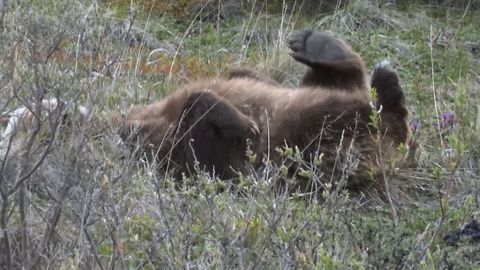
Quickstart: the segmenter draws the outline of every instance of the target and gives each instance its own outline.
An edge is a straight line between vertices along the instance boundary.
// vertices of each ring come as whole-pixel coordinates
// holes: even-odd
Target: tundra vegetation
[[[31,119],[0,140],[0,267],[7,269],[191,269],[313,269],[470,269],[480,267],[479,218],[480,72],[480,6],[477,1],[421,0],[392,1],[356,0],[297,1],[109,0],[104,1],[68,0],[3,1],[0,7],[0,115],[2,135],[18,107],[30,111]],[[334,32],[359,52],[369,68],[385,59],[390,60],[400,77],[409,108],[414,139],[417,143],[415,151],[400,147],[407,157],[402,163],[391,162],[390,167],[394,173],[387,181],[402,194],[397,201],[385,201],[366,193],[352,193],[327,184],[318,194],[283,192],[271,187],[286,174],[283,166],[270,166],[243,174],[234,182],[218,180],[201,171],[178,182],[138,149],[124,146],[114,127],[116,114],[126,112],[132,105],[150,103],[163,97],[181,85],[201,78],[223,74],[231,66],[244,66],[253,68],[284,86],[297,87],[305,69],[289,57],[286,42],[293,29],[308,28]],[[296,148],[276,149],[289,162],[303,163]],[[301,177],[315,177],[315,167],[302,166]],[[373,126],[377,116],[371,115]]]

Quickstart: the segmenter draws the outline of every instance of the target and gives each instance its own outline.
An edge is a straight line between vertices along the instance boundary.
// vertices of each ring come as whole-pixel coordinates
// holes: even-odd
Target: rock
[[[456,245],[458,242],[463,241],[468,241],[476,243],[480,243],[480,224],[477,220],[473,219],[471,221],[466,224],[460,229],[453,232],[449,233],[443,237],[444,241],[451,245]]]

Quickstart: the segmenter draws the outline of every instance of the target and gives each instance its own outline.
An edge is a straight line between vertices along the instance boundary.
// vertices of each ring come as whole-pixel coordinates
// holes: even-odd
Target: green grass
[[[274,173],[281,173],[281,168],[272,168],[270,175],[246,174],[237,184],[218,181],[201,173],[178,188],[169,176],[157,172],[156,165],[118,144],[118,135],[107,127],[94,133],[80,120],[69,114],[67,124],[54,118],[41,123],[46,132],[34,136],[32,147],[20,140],[0,170],[1,208],[5,210],[0,239],[0,244],[9,243],[10,256],[5,255],[5,245],[0,250],[0,266],[10,257],[13,268],[35,263],[41,268],[52,269],[165,269],[169,268],[226,269],[476,269],[480,267],[479,245],[465,240],[453,245],[447,244],[442,238],[479,215],[479,126],[478,111],[480,79],[480,10],[464,5],[453,8],[425,6],[414,0],[402,5],[388,5],[378,8],[375,1],[358,0],[350,1],[337,11],[329,9],[305,17],[297,7],[283,9],[270,6],[255,10],[247,8],[229,17],[200,21],[200,14],[192,12],[184,16],[175,15],[176,11],[147,13],[137,6],[137,16],[129,15],[129,1],[95,5],[88,1],[12,1],[5,14],[0,42],[0,109],[11,109],[39,98],[55,97],[69,104],[69,113],[77,105],[88,105],[103,120],[115,112],[126,112],[131,105],[156,101],[186,82],[219,74],[233,64],[254,67],[285,85],[296,86],[304,69],[289,57],[285,41],[293,29],[305,27],[331,31],[348,41],[362,56],[370,68],[383,59],[390,59],[400,75],[413,120],[419,120],[420,126],[414,136],[420,144],[415,165],[398,169],[397,177],[391,180],[405,193],[397,208],[398,223],[392,216],[389,205],[374,201],[366,203],[361,194],[336,193],[328,189],[310,199],[298,195],[276,194]],[[148,37],[160,43],[163,49],[153,52],[144,45],[129,46],[122,38],[131,34]],[[455,112],[455,125],[437,128],[437,117],[445,112]],[[18,176],[32,169],[38,160],[40,164],[19,188],[12,188]],[[111,34],[121,22],[131,31],[119,37]]]

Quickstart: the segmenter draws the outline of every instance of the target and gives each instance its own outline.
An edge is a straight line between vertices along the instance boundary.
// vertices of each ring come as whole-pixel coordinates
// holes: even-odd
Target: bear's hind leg
[[[230,168],[239,169],[243,162],[247,148],[247,139],[256,137],[259,132],[256,124],[248,117],[213,92],[207,91],[203,91],[191,95],[186,101],[180,121],[176,137],[178,138],[175,149],[176,153],[172,156],[184,157],[176,162],[183,166],[187,166],[184,171],[192,170],[194,162],[198,161],[202,169],[204,169],[222,178],[229,178],[234,176],[234,172]]]
[[[353,91],[359,89],[367,89],[366,85],[366,68],[364,63],[360,56],[351,49],[347,44],[328,33],[307,29],[302,29],[294,32],[288,41],[288,45],[292,51],[291,56],[296,60],[308,66],[309,70],[304,76],[301,82],[302,86],[321,86],[329,88],[340,89],[348,91]]]
[[[410,129],[407,120],[409,114],[406,104],[405,97],[400,84],[398,76],[388,61],[383,61],[383,62],[375,66],[371,80],[371,87],[375,89],[377,93],[376,109],[381,112],[382,127],[397,144],[403,143],[409,145]]]

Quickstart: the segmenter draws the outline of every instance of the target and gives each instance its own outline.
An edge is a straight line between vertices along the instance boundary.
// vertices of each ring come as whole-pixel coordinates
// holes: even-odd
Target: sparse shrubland
[[[480,10],[476,1],[371,1],[367,0],[327,1],[313,14],[304,11],[314,1],[272,1],[269,6],[260,1],[212,1],[205,7],[197,1],[136,1],[122,1],[21,0],[0,7],[0,119],[23,105],[34,114],[31,123],[9,139],[0,141],[0,268],[11,269],[249,269],[473,269],[480,267],[480,243],[477,235],[464,235],[453,241],[446,241],[467,223],[479,218],[480,164]],[[285,173],[285,168],[272,166],[240,176],[237,183],[219,181],[202,172],[178,185],[168,173],[158,172],[154,162],[122,144],[109,119],[115,112],[124,112],[132,105],[157,100],[182,83],[222,73],[229,66],[248,66],[267,74],[282,84],[296,87],[304,69],[288,57],[285,41],[292,31],[303,27],[332,31],[348,41],[362,56],[370,68],[383,59],[390,59],[401,78],[409,106],[417,148],[414,157],[394,166],[396,175],[388,180],[403,195],[396,204],[388,204],[369,194],[350,194],[345,190],[327,186],[318,194],[286,193],[272,187]],[[59,106],[44,108],[34,105],[55,98]],[[285,158],[296,160],[296,149],[284,149]],[[107,124],[100,126],[91,125],[90,116]],[[301,173],[307,177],[316,173],[313,169]],[[86,113],[78,114],[81,105]]]

